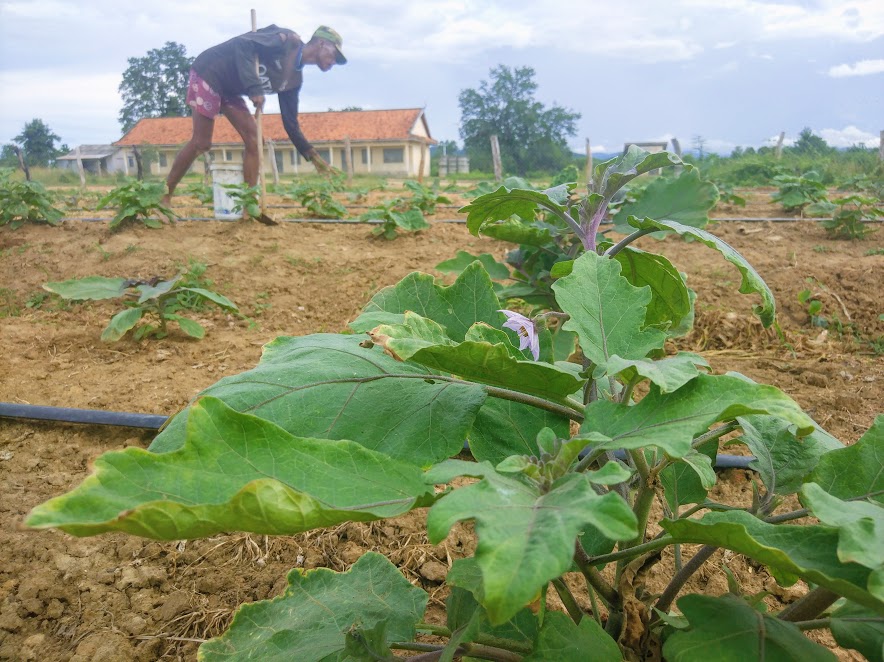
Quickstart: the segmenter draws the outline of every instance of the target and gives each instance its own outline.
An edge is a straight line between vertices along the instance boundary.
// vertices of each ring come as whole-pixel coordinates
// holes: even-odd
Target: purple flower
[[[514,331],[519,337],[520,342],[519,349],[523,350],[530,346],[530,351],[533,356],[535,361],[539,360],[540,351],[539,348],[539,337],[534,322],[529,318],[519,313],[506,310],[498,310],[507,317],[507,321],[503,325],[504,328],[508,328]]]

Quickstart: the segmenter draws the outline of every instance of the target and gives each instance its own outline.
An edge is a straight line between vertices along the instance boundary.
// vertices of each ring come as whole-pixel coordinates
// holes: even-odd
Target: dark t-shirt
[[[296,68],[297,53],[304,45],[296,33],[290,30],[271,25],[253,32],[245,33],[204,51],[194,60],[193,69],[222,97],[278,94],[284,128],[298,151],[306,157],[313,148],[301,131],[298,122],[298,96],[303,80],[302,72]],[[259,63],[257,72],[255,65],[256,55]]]

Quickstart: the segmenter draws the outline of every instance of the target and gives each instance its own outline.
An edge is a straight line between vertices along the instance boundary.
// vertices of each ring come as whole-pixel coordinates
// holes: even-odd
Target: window
[[[301,164],[301,157],[297,150],[293,149],[290,154],[291,165],[295,166]]]
[[[284,170],[283,164],[284,160],[284,154],[280,151],[274,151],[274,155],[278,172],[283,172]]]
[[[322,159],[331,165],[332,163],[330,151],[329,149],[316,149],[317,152]]]
[[[341,167],[343,170],[347,170],[347,156],[346,149],[342,149],[340,150],[341,160]]]
[[[368,148],[364,148],[361,150],[362,154],[362,163],[364,164],[368,164],[369,162],[369,150]]]
[[[404,163],[404,148],[383,148],[383,159],[384,163]]]
[[[134,157],[130,156],[127,159],[129,168],[134,168],[136,164],[135,165],[135,161]]]
[[[167,158],[165,153],[160,153],[159,156],[159,167],[163,168],[167,167]]]
[[[227,149],[225,150],[224,151],[224,160],[227,161],[233,161],[233,150]]]

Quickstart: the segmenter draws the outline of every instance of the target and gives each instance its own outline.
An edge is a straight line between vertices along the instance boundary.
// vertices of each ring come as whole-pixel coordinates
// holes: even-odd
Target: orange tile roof
[[[422,109],[310,112],[299,113],[299,123],[302,131],[311,143],[342,142],[348,135],[351,141],[410,140],[420,140],[435,144],[435,140],[412,133],[412,129],[418,121],[423,122],[425,133],[430,134]],[[114,145],[123,146],[147,144],[152,145],[177,145],[187,142],[191,138],[192,120],[188,117],[142,119]],[[263,117],[262,129],[265,139],[277,141],[289,141],[280,114],[268,114]],[[213,144],[242,143],[240,136],[226,118],[221,115],[214,124]]]

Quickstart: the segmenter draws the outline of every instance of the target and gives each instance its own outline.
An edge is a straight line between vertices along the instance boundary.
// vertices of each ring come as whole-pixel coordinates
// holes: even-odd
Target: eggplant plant
[[[0,168],[0,227],[8,225],[12,229],[17,229],[27,222],[34,223],[44,223],[55,226],[60,224],[63,213],[54,206],[53,198],[39,182],[33,181],[19,181],[12,178],[14,170],[6,168]]]
[[[108,225],[111,230],[118,230],[125,224],[140,223],[150,228],[157,229],[162,227],[163,223],[158,216],[163,216],[169,219],[173,219],[177,216],[171,209],[162,204],[162,200],[165,190],[165,184],[161,182],[147,182],[136,180],[132,180],[127,183],[115,188],[99,200],[96,208],[99,210],[114,206],[117,210],[115,215]]]
[[[615,191],[644,172],[680,162],[676,156],[632,150],[595,168],[590,194],[571,205],[572,184],[544,191],[499,189],[472,202],[467,225],[472,232],[515,215],[530,219],[541,206],[570,229],[580,247],[550,287],[556,306],[532,316],[506,311],[481,260],[470,263],[449,286],[418,272],[377,293],[350,326],[356,333],[281,337],[268,344],[256,368],[210,385],[170,421],[146,450],[134,447],[101,455],[83,484],[34,508],[25,524],[83,536],[115,531],[169,541],[236,531],[285,536],[351,521],[372,521],[425,507],[428,541],[439,545],[458,522],[472,522],[479,543],[449,567],[445,621],[426,621],[427,591],[410,583],[383,555],[368,551],[347,572],[293,569],[281,596],[240,606],[227,632],[200,645],[199,660],[525,660],[835,660],[834,655],[805,636],[808,630],[829,629],[838,643],[880,661],[884,629],[884,415],[849,448],[827,433],[784,392],[736,373],[713,374],[701,355],[675,350],[674,339],[692,323],[695,297],[669,259],[633,245],[644,235],[666,233],[692,238],[720,254],[741,276],[740,292],[754,297],[754,311],[766,326],[775,322],[775,300],[761,277],[736,250],[703,229],[665,218],[630,216],[630,234],[616,243],[598,238],[598,226]],[[730,550],[765,568],[782,587],[803,580],[811,588],[803,598],[775,612],[758,595],[746,595],[734,576],[725,595],[694,594],[684,589],[693,576],[720,566],[720,550]],[[714,499],[716,457],[723,440],[751,451],[754,492],[750,505]],[[576,362],[556,361],[549,326],[554,319],[577,339]],[[664,550],[676,550],[680,561],[673,570],[661,562]],[[643,581],[651,573],[663,579],[661,592],[648,590]],[[462,459],[466,442],[474,459]]]
[[[190,274],[180,273],[170,280],[163,280],[159,277],[145,280],[93,276],[65,281],[44,283],[43,288],[68,300],[98,300],[124,298],[125,308],[114,315],[101,335],[101,340],[107,342],[118,341],[131,331],[136,341],[148,337],[163,338],[168,335],[168,322],[174,322],[189,336],[199,339],[205,336],[205,328],[197,322],[180,314],[182,309],[201,309],[204,302],[211,302],[224,310],[237,311],[236,305],[224,296],[204,288],[181,285],[180,280]],[[145,316],[155,317],[156,322],[141,323]]]

